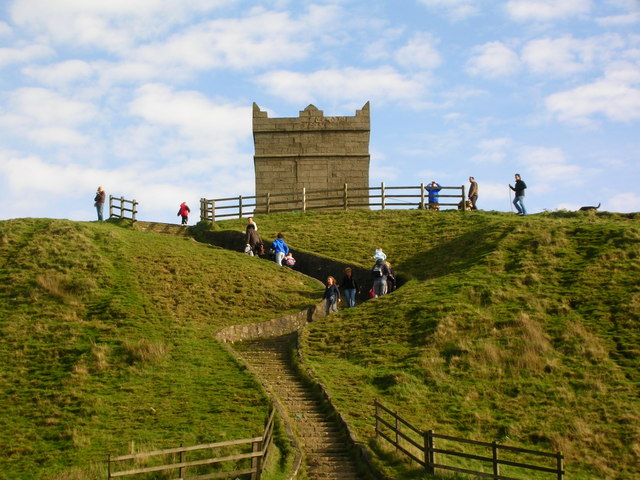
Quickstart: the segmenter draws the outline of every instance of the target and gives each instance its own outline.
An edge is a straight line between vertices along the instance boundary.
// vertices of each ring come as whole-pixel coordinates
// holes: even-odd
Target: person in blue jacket
[[[428,206],[430,210],[439,210],[439,194],[441,187],[437,182],[433,181],[427,186],[428,198]]]
[[[282,266],[282,261],[289,252],[289,248],[284,241],[284,235],[280,232],[279,232],[276,239],[273,241],[272,246],[275,252],[275,261],[278,265]]]

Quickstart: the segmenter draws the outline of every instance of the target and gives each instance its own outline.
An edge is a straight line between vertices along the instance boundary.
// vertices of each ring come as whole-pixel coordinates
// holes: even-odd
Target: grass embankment
[[[106,223],[79,223],[70,221],[25,219],[0,222],[0,478],[23,479],[103,479],[106,453],[117,454],[250,437],[261,432],[269,406],[256,381],[213,339],[214,331],[228,325],[267,320],[312,305],[322,292],[314,282],[273,264],[179,238],[171,238],[137,232]]]
[[[631,479],[640,477],[640,216],[560,212],[524,217],[488,212],[377,211],[258,216],[261,234],[270,240],[278,230],[286,233],[289,246],[369,268],[374,249],[381,246],[397,271],[411,280],[398,292],[311,324],[303,337],[303,351],[306,361],[329,388],[338,408],[355,427],[361,439],[368,440],[373,434],[371,403],[375,397],[420,427],[442,433],[548,451],[562,451],[566,457],[568,479]],[[401,478],[420,478],[416,471],[384,466]],[[228,221],[217,228],[242,228],[242,221]]]

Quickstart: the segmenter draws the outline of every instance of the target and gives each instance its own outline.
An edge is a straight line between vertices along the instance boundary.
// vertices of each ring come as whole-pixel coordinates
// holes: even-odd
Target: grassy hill
[[[640,216],[559,212],[524,217],[488,212],[454,212],[388,211],[376,212],[308,213],[301,215],[276,215],[257,219],[265,237],[284,231],[290,246],[369,268],[374,249],[381,246],[396,270],[410,280],[397,292],[312,324],[303,336],[303,354],[317,376],[328,386],[338,407],[365,441],[373,435],[371,403],[377,398],[422,428],[473,439],[499,442],[544,450],[565,452],[570,479],[631,479],[640,477]],[[404,479],[415,474],[384,466]],[[239,222],[224,222],[218,228],[240,228]]]
[[[0,479],[105,479],[104,460],[108,453],[116,454],[250,437],[261,432],[269,407],[259,385],[213,338],[214,331],[225,326],[269,319],[310,306],[322,291],[315,282],[274,264],[183,239],[141,233],[106,223],[80,223],[60,220],[28,219],[0,222],[0,461]]]
[[[422,428],[479,439],[565,453],[569,479],[637,479],[640,462],[640,228],[637,215],[552,212],[523,218],[494,212],[365,211],[271,215],[257,218],[261,235],[270,240],[282,230],[290,247],[369,268],[374,249],[382,246],[396,270],[408,281],[397,292],[311,324],[302,336],[303,356],[317,376],[328,386],[337,406],[364,441],[370,442],[380,467],[402,478],[421,478],[417,472],[391,463],[372,437],[372,402],[375,397]],[[265,417],[269,406],[255,381],[211,337],[217,327],[264,320],[307,307],[322,293],[314,282],[272,264],[184,239],[145,234],[110,224],[28,219],[0,222],[0,450],[0,478],[98,479],[103,454],[149,449],[252,435]],[[231,220],[214,225],[215,230],[244,230],[245,220]]]

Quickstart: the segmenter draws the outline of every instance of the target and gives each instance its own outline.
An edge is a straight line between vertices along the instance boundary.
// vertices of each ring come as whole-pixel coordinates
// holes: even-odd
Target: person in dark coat
[[[351,267],[346,267],[345,270],[345,274],[340,285],[342,287],[346,300],[347,306],[348,308],[355,307],[356,303],[356,295],[359,290],[359,286],[355,278],[353,277]]]
[[[386,265],[384,260],[378,258],[371,270],[373,281],[373,286],[372,290],[373,294],[373,299],[384,295],[387,293],[387,278],[389,271]]]
[[[248,224],[246,229],[245,240],[245,253],[246,253],[252,256],[259,256],[264,253],[264,245],[262,240],[257,233],[254,224]]]
[[[515,192],[515,197],[513,203],[517,211],[519,216],[525,216],[527,213],[524,203],[525,190],[527,187],[525,183],[521,178],[520,174],[515,173],[515,186],[511,186],[511,184],[508,185],[510,189]]]

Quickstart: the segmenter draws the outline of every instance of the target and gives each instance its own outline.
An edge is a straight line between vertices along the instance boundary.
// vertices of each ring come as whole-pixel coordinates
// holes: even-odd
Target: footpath
[[[293,366],[293,358],[298,330],[311,320],[323,314],[322,309],[317,306],[294,315],[259,324],[228,327],[216,335],[218,339],[227,345],[233,353],[239,357],[259,379],[277,407],[294,444],[300,451],[291,479],[296,478],[299,473],[309,480],[365,480],[380,477],[368,471],[365,462],[355,460],[362,450],[354,442],[345,424],[319,390],[303,378]],[[341,271],[345,265],[297,253],[298,262],[307,266],[306,273],[320,281],[332,272]],[[162,224],[147,222],[136,222],[135,229],[144,231],[175,236],[190,236],[186,227],[180,225]],[[243,236],[238,232],[213,232],[203,241],[237,251]]]

